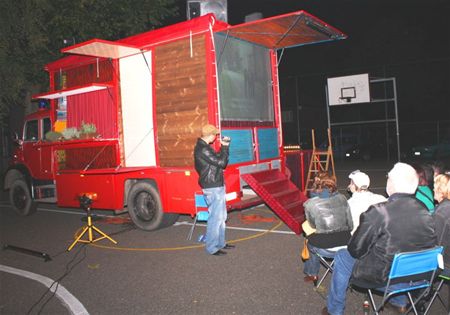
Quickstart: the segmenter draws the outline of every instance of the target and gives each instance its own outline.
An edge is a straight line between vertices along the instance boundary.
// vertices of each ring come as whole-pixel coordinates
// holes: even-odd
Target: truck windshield
[[[274,119],[272,83],[269,50],[263,47],[231,37],[221,34],[215,33],[215,39],[217,63],[219,82],[220,104],[221,121],[245,121],[272,122]]]

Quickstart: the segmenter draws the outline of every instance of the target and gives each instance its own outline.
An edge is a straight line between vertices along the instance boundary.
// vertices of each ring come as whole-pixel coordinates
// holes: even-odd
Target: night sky
[[[409,122],[447,120],[447,124],[442,125],[449,130],[444,132],[450,133],[450,5],[450,1],[438,0],[420,1],[416,0],[376,1],[352,0],[291,1],[279,0],[228,0],[228,23],[233,25],[242,23],[246,15],[255,12],[261,12],[264,17],[268,17],[300,10],[304,10],[340,30],[349,36],[346,40],[305,46],[289,49],[284,52],[280,67],[282,110],[295,109],[295,86],[293,78],[297,77],[298,106],[300,106],[299,119],[305,130],[326,124],[326,105],[325,90],[326,78],[364,73],[369,73],[370,78],[395,77],[397,82],[399,120],[404,124]],[[335,119],[345,121],[349,114],[344,111],[335,114]],[[359,115],[364,115],[365,109],[358,108]],[[403,134],[408,133],[405,126]]]
[[[229,23],[234,25],[242,22],[246,14],[257,11],[267,17],[299,10],[305,10],[347,34],[348,40],[313,45],[287,50],[280,65],[280,76],[294,75],[305,76],[316,74],[329,74],[329,76],[337,76],[367,72],[372,76],[370,70],[379,68],[373,76],[381,77],[380,68],[388,76],[395,74],[400,76],[398,84],[408,86],[410,96],[407,101],[417,115],[430,117],[430,107],[442,108],[450,106],[450,80],[450,26],[449,22],[450,10],[449,1],[419,1],[415,0],[379,1],[350,0],[338,1],[277,1],[267,0],[251,1],[228,0]],[[407,119],[413,119],[412,115]],[[450,115],[450,110],[446,113]]]

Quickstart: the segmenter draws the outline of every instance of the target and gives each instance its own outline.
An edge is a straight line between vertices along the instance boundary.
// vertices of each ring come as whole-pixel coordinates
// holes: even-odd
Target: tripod
[[[87,225],[85,226],[80,234],[68,248],[67,251],[70,251],[78,242],[85,243],[93,243],[106,238],[115,244],[118,242],[116,241],[96,227],[92,224],[91,209],[90,207],[95,196],[96,195],[84,194],[81,196],[79,196],[80,205],[87,213]],[[94,239],[93,232],[94,231],[101,235],[100,237]],[[86,240],[81,239],[87,231],[88,235],[88,239]]]

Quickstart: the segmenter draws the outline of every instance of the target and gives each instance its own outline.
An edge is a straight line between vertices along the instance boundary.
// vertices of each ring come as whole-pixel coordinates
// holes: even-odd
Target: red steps
[[[241,176],[246,182],[279,217],[289,228],[297,234],[302,233],[301,225],[304,220],[304,211],[303,204],[307,199],[305,195],[282,173],[277,169],[273,169],[253,173],[243,174]]]

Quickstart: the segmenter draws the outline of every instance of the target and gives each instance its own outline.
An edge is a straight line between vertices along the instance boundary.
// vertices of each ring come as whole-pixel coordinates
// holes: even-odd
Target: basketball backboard
[[[358,103],[366,103],[370,102],[369,78],[368,74],[358,74],[360,75],[345,76],[341,77],[329,78],[327,79],[328,97],[328,102],[330,106],[335,105],[342,105]]]

